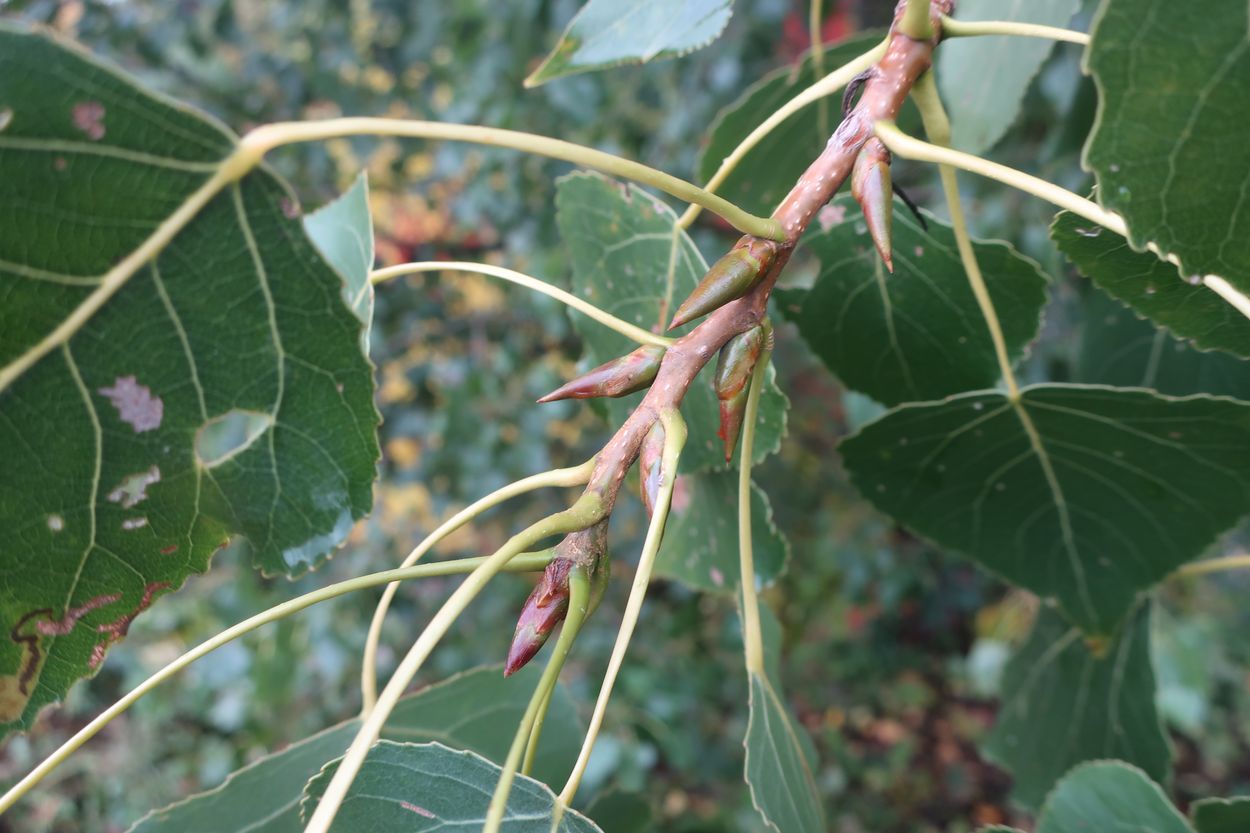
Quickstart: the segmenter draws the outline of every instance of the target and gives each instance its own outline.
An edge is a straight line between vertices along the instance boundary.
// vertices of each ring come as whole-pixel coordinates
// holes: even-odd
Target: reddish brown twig
[[[703,323],[668,347],[645,397],[599,453],[586,490],[598,494],[609,515],[624,478],[638,456],[643,443],[664,408],[678,407],[697,374],[731,338],[761,325],[770,293],[800,238],[820,208],[827,204],[849,175],[858,154],[872,134],[875,121],[895,119],[914,82],[930,65],[933,47],[940,37],[940,15],[952,12],[952,0],[931,0],[931,15],[935,37],[926,41],[913,40],[897,30],[904,3],[898,5],[887,51],[863,83],[861,98],[843,119],[823,149],[771,216],[785,229],[786,240],[780,244],[745,235],[735,245],[734,250],[748,253],[760,263],[762,275],[749,282],[745,294],[714,309]],[[594,529],[571,533],[566,540],[572,553],[594,553]],[[738,288],[744,280],[735,270],[730,277]]]

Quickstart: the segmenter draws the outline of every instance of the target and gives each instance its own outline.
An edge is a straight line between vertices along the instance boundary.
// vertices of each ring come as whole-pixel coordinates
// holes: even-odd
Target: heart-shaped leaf
[[[676,4],[662,0],[589,0],[571,21],[553,50],[542,63],[525,81],[526,87],[533,87],[561,77],[631,63],[642,63],[681,55],[707,45],[720,35],[732,14],[732,0],[686,0]]]
[[[749,720],[745,742],[746,752],[745,774],[755,807],[763,817],[767,828],[778,833],[798,833],[825,829],[823,809],[812,771],[798,733],[802,731],[792,719],[767,676],[751,673],[750,678]]]
[[[1138,766],[1156,780],[1163,781],[1170,772],[1171,750],[1155,705],[1156,685],[1150,654],[1150,606],[1144,603],[1114,641],[1088,646],[1080,633],[1053,610],[1043,607],[1028,640],[1012,658],[1004,671],[1002,701],[993,732],[985,744],[986,754],[1014,775],[1013,797],[1029,808],[1038,808],[1057,781],[1076,764],[1102,758],[1118,758]]]
[[[928,232],[896,201],[893,225],[893,274],[887,271],[874,247],[858,206],[851,197],[842,197],[822,212],[818,231],[805,237],[805,246],[819,258],[821,270],[813,289],[778,292],[778,307],[796,324],[808,345],[846,385],[886,404],[933,399],[946,395],[994,386],[1000,374],[990,335],[962,267],[950,225],[930,217]],[[975,241],[974,246],[1012,358],[1018,357],[1037,333],[1048,284],[1036,263],[1005,243]]]
[[[491,797],[502,771],[500,767],[472,752],[452,750],[438,743],[416,744],[396,743],[383,740],[372,746],[330,828],[331,832],[401,830],[416,833],[453,828],[482,829]],[[526,776],[517,775],[512,785],[501,828],[512,833],[602,833],[597,826],[575,810],[565,808],[556,823],[556,797],[547,786]],[[337,760],[327,766],[307,784],[300,812],[306,821],[321,798],[339,764]]]
[[[1041,384],[1024,390],[1014,405],[1003,393],[984,391],[894,409],[841,444],[844,461],[861,493],[888,515],[944,547],[969,556],[988,569],[1043,596],[1055,598],[1068,618],[1088,633],[1109,636],[1139,595],[1181,564],[1196,557],[1250,508],[1250,404],[1202,395],[1174,400],[1145,390]]]
[[[699,283],[708,266],[686,232],[675,228],[676,216],[667,205],[635,187],[621,185],[597,174],[575,173],[559,180],[557,200],[559,229],[573,261],[573,293],[643,329],[662,331],[676,307]],[[691,434],[681,458],[681,470],[691,472],[725,468],[723,446],[714,434],[720,421],[719,402],[712,388],[712,371],[706,368],[692,384],[681,406]],[[787,402],[776,386],[771,368],[760,401],[760,421],[754,445],[757,462],[777,450],[784,432]],[[623,336],[578,313],[571,314],[574,325],[585,341],[585,363],[591,367],[623,355],[636,346]],[[610,422],[616,427],[628,417],[641,395],[606,401]],[[679,335],[689,331],[694,325],[676,330]]]
[[[370,366],[360,349],[361,323],[343,302],[343,280],[307,239],[286,186],[265,169],[228,183],[198,211],[190,200],[213,193],[215,174],[236,146],[232,134],[206,118],[139,88],[127,78],[46,36],[0,27],[0,295],[0,569],[6,576],[0,596],[0,689],[0,724],[26,727],[41,707],[62,697],[75,680],[95,672],[108,649],[155,597],[207,568],[211,554],[232,535],[245,535],[266,572],[302,573],[335,547],[370,506],[377,447]]]
[[[1183,276],[1217,274],[1245,292],[1250,290],[1250,204],[1245,195],[1250,187],[1250,142],[1246,142],[1245,127],[1250,121],[1250,8],[1241,0],[1207,0],[1198,15],[1192,5],[1164,0],[1103,0],[1094,21],[1086,61],[1099,90],[1099,116],[1086,148],[1085,161],[1097,176],[1097,200],[1126,219],[1133,247],[1141,251],[1152,241],[1164,254],[1178,257]]]

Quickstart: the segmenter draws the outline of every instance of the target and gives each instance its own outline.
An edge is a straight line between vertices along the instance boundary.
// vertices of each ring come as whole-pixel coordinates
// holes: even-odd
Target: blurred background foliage
[[[106,0],[0,0],[0,15],[44,22],[173,96],[195,103],[239,131],[266,120],[381,115],[479,123],[554,135],[628,156],[688,178],[715,114],[762,74],[794,63],[809,43],[806,6],[793,0],[738,0],[727,32],[710,47],[675,61],[566,78],[530,91],[521,86],[577,9],[577,0]],[[788,574],[765,595],[783,625],[785,689],[821,754],[817,778],[839,833],[957,833],[997,821],[1028,823],[1008,805],[1009,776],[981,761],[975,745],[993,722],[1001,666],[1028,631],[1037,603],[894,528],[857,498],[839,468],[835,442],[878,411],[874,402],[843,391],[787,324],[781,325],[776,365],[792,404],[787,441],[757,475],[793,548]],[[296,582],[258,577],[244,544],[220,552],[211,571],[140,618],[91,683],[74,688],[65,707],[45,713],[36,732],[0,748],[0,781],[11,782],[116,697],[187,647],[259,609],[334,580],[391,566],[436,523],[477,497],[523,475],[585,459],[611,428],[585,404],[531,404],[574,372],[580,347],[559,305],[474,276],[417,277],[379,290],[373,339],[385,454],[374,512],[329,566]],[[0,826],[29,833],[124,830],[146,811],[215,785],[239,765],[356,713],[360,649],[377,594],[366,592],[321,605],[216,653],[118,719]],[[640,791],[665,831],[751,830],[757,822],[741,779],[746,707],[737,617],[731,600],[660,582],[651,596],[592,764],[586,794],[610,788]],[[562,282],[570,272],[554,229],[553,179],[568,166],[465,145],[345,140],[283,151],[272,160],[311,208],[328,201],[363,168],[369,172],[380,262],[443,258],[487,260]],[[1179,752],[1177,786],[1181,799],[1250,788],[1250,612],[1246,576],[1226,575],[1167,585],[1155,624],[1159,698]],[[1082,379],[1082,319],[1111,313],[1067,272],[1048,239],[1049,209],[1035,200],[963,177],[976,233],[1009,240],[1040,262],[1054,283],[1044,331],[1027,360],[1025,379]],[[1060,49],[1033,82],[1016,126],[991,156],[1080,190],[1090,186],[1078,163],[1081,145],[1094,116],[1095,95],[1074,51]],[[503,657],[527,583],[509,576],[476,603],[421,675],[422,685]],[[628,500],[614,518],[615,576],[607,598],[565,675],[583,710],[593,701],[636,555],[642,513]],[[555,508],[562,496],[546,494],[520,499],[451,538],[441,550],[449,556],[488,553],[524,520]],[[382,670],[386,674],[450,586],[433,579],[402,588],[385,633]],[[831,43],[889,19],[892,1],[830,1],[822,35]],[[895,174],[921,204],[943,213],[931,170],[902,163]],[[733,236],[705,214],[693,233],[712,258]],[[785,281],[801,284],[815,271],[799,252]]]

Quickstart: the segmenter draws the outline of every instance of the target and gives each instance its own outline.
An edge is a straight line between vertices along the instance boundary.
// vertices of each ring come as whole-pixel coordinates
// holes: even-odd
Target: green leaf
[[[738,519],[737,501],[738,475],[736,471],[680,475],[674,487],[673,504],[656,564],[657,574],[675,579],[699,590],[732,595],[737,593],[739,576]],[[772,511],[767,496],[752,483],[752,539],[757,588],[771,584],[785,568],[789,555],[788,544],[773,522]]]
[[[822,131],[819,105],[810,105],[788,119],[745,155],[718,190],[721,195],[752,212],[768,215],[796,183],[799,177],[823,149],[839,119],[839,99],[835,96],[828,99],[826,120],[829,129]],[[722,109],[713,122],[707,143],[700,153],[697,166],[699,181],[708,182],[721,163],[750,133],[790,99],[818,80],[809,56],[796,65],[775,70],[745,89],[734,102]],[[884,30],[857,34],[825,50],[823,66],[831,71],[878,45],[885,34]],[[909,103],[902,118],[915,122],[914,106]]]
[[[695,288],[708,266],[686,233],[679,230],[674,248],[675,214],[668,206],[638,188],[622,185],[596,174],[574,173],[558,181],[557,222],[573,262],[572,292],[631,323],[660,333],[678,304]],[[684,472],[726,468],[722,445],[715,435],[719,421],[719,404],[712,386],[712,369],[706,368],[693,383],[681,407],[691,433],[680,463]],[[775,372],[771,369],[760,401],[760,421],[755,444],[757,462],[777,450],[784,435],[787,401],[775,384]],[[573,324],[585,341],[585,365],[594,366],[629,352],[636,344],[579,313],[572,313]],[[643,393],[605,402],[612,426],[618,426],[630,415]],[[669,277],[670,254],[675,255],[671,284]],[[691,324],[674,332],[681,335],[694,328]]]
[[[1047,800],[1036,833],[1084,833],[1088,831],[1139,831],[1153,833],[1192,833],[1191,828],[1168,800],[1162,790],[1137,768],[1118,762],[1084,763],[1061,780]]]
[[[131,833],[288,833],[300,832],[299,804],[304,785],[329,761],[342,755],[359,727],[359,720],[347,721],[263,758],[233,773],[218,787],[147,815],[131,829]],[[505,680],[498,665],[465,672],[400,700],[382,734],[388,739],[406,741],[436,740],[453,747],[467,749],[493,760],[504,760],[511,740],[511,728],[518,722],[541,675],[541,666],[527,667]],[[551,717],[545,725],[535,764],[535,776],[543,780],[563,778],[575,760],[581,743],[581,726],[575,721],[559,717],[576,714],[575,704],[564,685],[558,685],[553,695]]]
[[[525,81],[526,87],[533,87],[561,77],[626,64],[641,63],[678,56],[707,45],[717,38],[724,29],[732,14],[732,0],[689,0],[676,4],[662,0],[589,0],[571,21],[553,50],[538,68]]]
[[[1098,201],[1127,220],[1133,248],[1140,250],[1153,241],[1164,254],[1178,257],[1183,276],[1218,274],[1243,291],[1250,291],[1250,202],[1244,198],[1250,186],[1250,142],[1246,142],[1245,127],[1250,121],[1250,11],[1243,0],[1209,0],[1197,15],[1189,5],[1168,0],[1103,0],[1095,19],[1086,61],[1099,90],[1099,115],[1085,152],[1085,164],[1096,173]]]
[[[1115,640],[1098,645],[1098,654],[1082,639],[1081,633],[1050,608],[1042,607],[1029,639],[1011,659],[1004,673],[1002,703],[993,732],[985,744],[986,755],[1014,775],[1014,798],[1029,808],[1038,808],[1057,781],[1077,763],[1103,758],[1119,758],[1140,767],[1158,782],[1168,778],[1172,752],[1155,706],[1156,684],[1150,654],[1150,604],[1143,604]]]
[[[1242,516],[1250,504],[1250,404],[1202,396],[1174,400],[1148,391],[1090,386],[1040,385],[1024,389],[1015,407],[1003,394],[986,391],[897,408],[841,444],[845,465],[862,494],[905,526],[951,550],[968,555],[993,572],[1057,602],[1073,622],[1091,634],[1111,635],[1137,596],[1187,560],[1191,560]]]
[[[586,809],[586,815],[596,822],[605,833],[645,833],[655,829],[654,816],[650,803],[642,793],[613,790],[597,796]]]
[[[951,39],[943,42],[936,56],[936,76],[952,122],[952,144],[959,149],[976,155],[987,151],[1001,139],[1018,115],[1022,99],[1032,80],[1055,46],[1050,39],[1007,36],[979,36]],[[959,0],[955,16],[962,21],[995,20],[1065,26],[1082,5],[1077,0]]]
[[[502,769],[473,752],[452,750],[440,744],[403,744],[382,740],[371,749],[336,816],[331,832],[400,830],[415,833],[453,828],[480,829]],[[517,774],[507,801],[502,828],[510,833],[595,833],[599,828],[575,810],[565,809],[558,824],[553,824],[557,798],[545,784]],[[306,822],[328,785],[338,764],[335,760],[308,783],[300,809]]]
[[[255,171],[218,194],[91,316],[72,318],[104,275],[137,248],[214,173],[235,145],[235,138],[215,122],[135,86],[129,79],[50,38],[0,26],[0,107],[8,116],[0,138],[0,366],[14,377],[0,393],[0,569],[6,576],[0,596],[0,652],[0,723],[27,728],[40,708],[62,697],[76,679],[94,673],[105,653],[153,599],[207,568],[211,554],[234,534],[249,538],[258,565],[268,572],[303,573],[335,547],[368,509],[378,451],[370,366],[359,348],[361,324],[342,301],[343,280],[307,240],[286,185],[265,169]]]
[[[856,202],[843,196],[822,217],[819,231],[806,237],[805,244],[820,259],[820,273],[812,290],[778,292],[778,306],[795,322],[810,347],[846,385],[886,404],[930,399],[995,385],[1000,375],[991,338],[962,267],[950,226],[930,217],[927,233],[905,207],[896,201],[893,225],[894,274],[888,272],[875,250]],[[1010,355],[1016,359],[1037,333],[1048,284],[1037,264],[1003,242],[975,242],[974,248],[999,317]]]
[[[372,320],[374,292],[369,278],[374,262],[374,240],[368,195],[367,175],[362,172],[347,191],[334,200],[304,218],[304,228],[310,238],[329,263],[335,267],[345,280],[344,299],[364,325],[361,337],[362,352],[369,353],[369,333]]]
[[[1197,833],[1244,833],[1250,829],[1250,797],[1230,799],[1209,799],[1196,802],[1191,808],[1192,823]]]
[[[1226,396],[1250,401],[1250,364],[1221,352],[1197,350],[1189,344],[1176,339],[1101,292],[1090,291],[1083,304],[1084,327],[1074,377],[1078,382],[1149,388],[1168,395],[1181,396],[1199,393]]]
[[[1102,290],[1180,338],[1192,340],[1199,348],[1222,350],[1244,358],[1250,358],[1250,320],[1201,283],[1183,280],[1174,266],[1151,253],[1133,251],[1122,237],[1085,221],[1069,212],[1060,212],[1051,227],[1051,238],[1082,274],[1088,277]]]
[[[826,829],[820,795],[799,734],[803,730],[793,721],[767,676],[751,673],[750,678],[749,720],[745,742],[746,754],[745,772],[754,805],[765,820],[766,829],[784,833],[801,833]]]

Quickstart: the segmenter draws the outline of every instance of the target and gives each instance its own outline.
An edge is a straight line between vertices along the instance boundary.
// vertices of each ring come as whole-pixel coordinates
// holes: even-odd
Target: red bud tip
[[[723,399],[719,401],[720,423],[717,435],[723,442],[726,462],[730,462],[734,451],[744,418],[748,391],[744,388],[737,394],[729,399]]]
[[[569,601],[568,575],[572,563],[566,559],[555,559],[547,566],[542,577],[524,604],[505,663],[504,675],[509,676],[523,667],[538,653],[550,636],[556,625],[563,621],[567,613]]]
[[[852,172],[851,183],[852,194],[863,210],[868,229],[878,253],[889,271],[893,272],[891,245],[893,192],[889,167],[890,161],[889,152],[877,138],[870,138],[856,158]]]
[[[626,355],[608,362],[593,369],[537,400],[542,403],[566,399],[582,399],[600,397],[619,397],[641,390],[650,385],[658,372],[665,350],[662,346],[647,345],[639,348]]]

